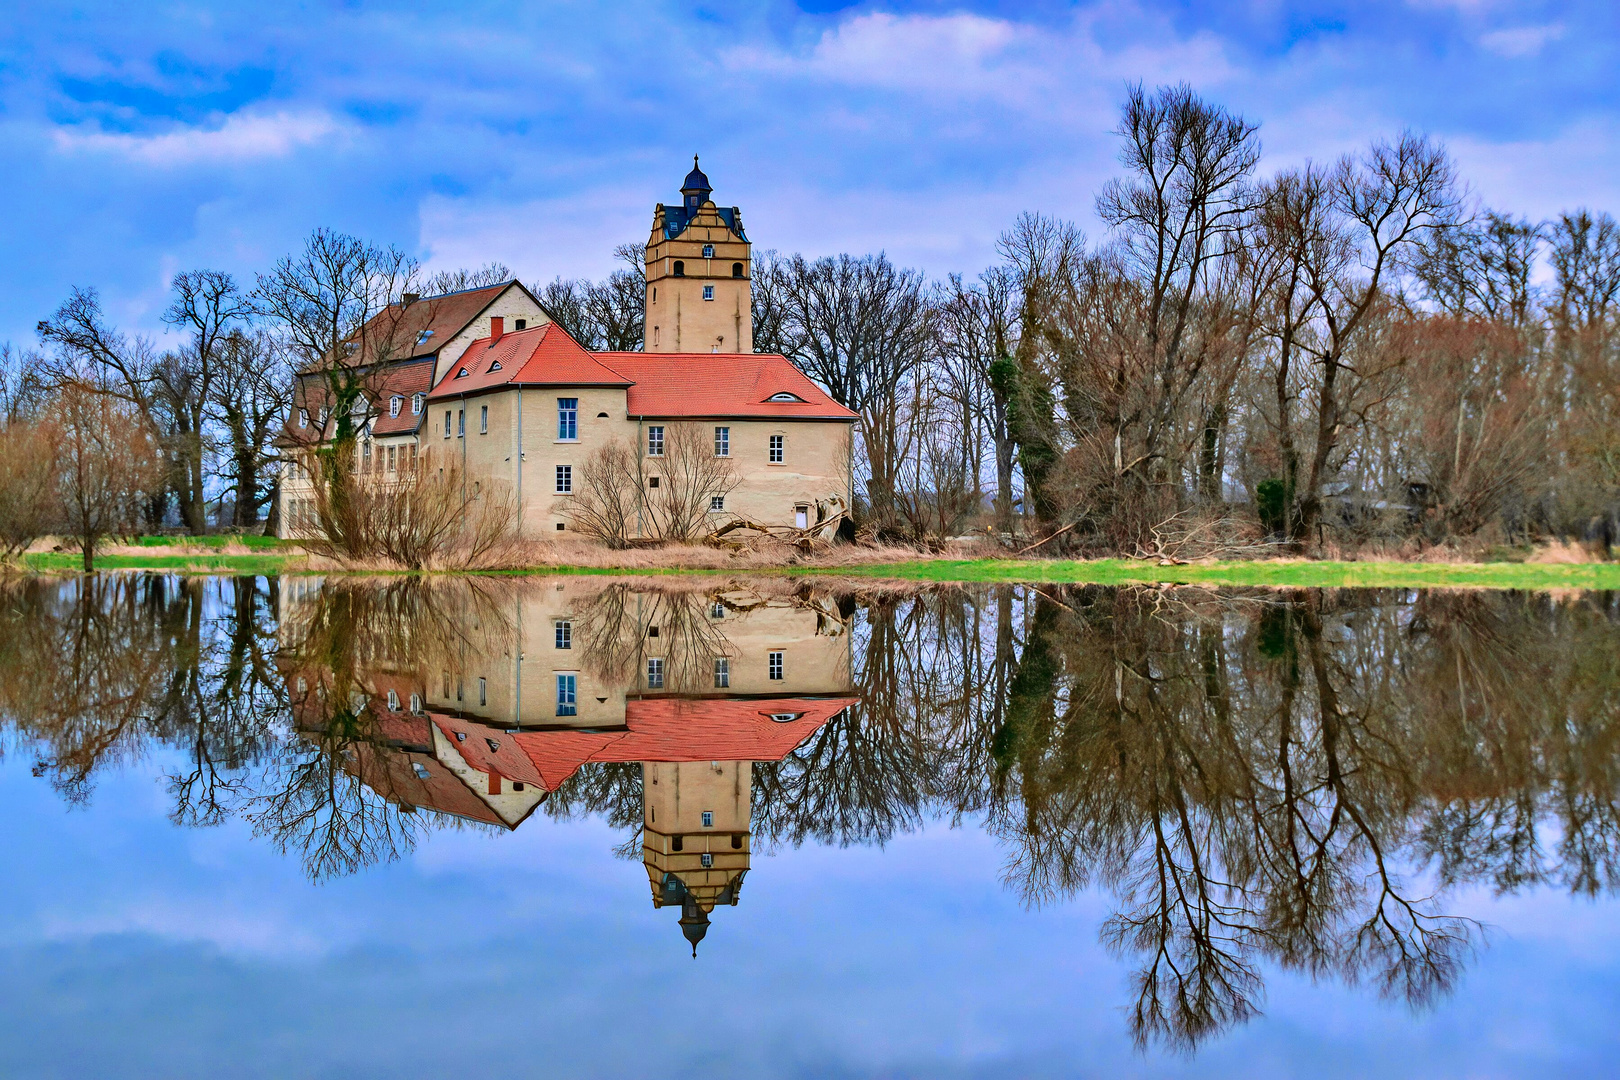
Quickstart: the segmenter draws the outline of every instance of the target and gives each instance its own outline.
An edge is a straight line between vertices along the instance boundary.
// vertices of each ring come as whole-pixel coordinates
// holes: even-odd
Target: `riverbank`
[[[1560,563],[1514,562],[1473,563],[1281,560],[1219,561],[1174,565],[1127,559],[1068,560],[923,558],[862,563],[844,560],[778,565],[716,565],[708,558],[695,565],[540,565],[485,573],[537,575],[554,574],[622,575],[735,574],[835,575],[857,578],[942,582],[1092,583],[1097,584],[1162,583],[1257,587],[1480,588],[1543,590],[1620,589],[1620,563]],[[97,570],[252,575],[347,572],[315,563],[294,545],[265,543],[244,546],[187,542],[180,551],[158,543],[127,546],[96,558]],[[48,552],[26,555],[22,566],[29,571],[51,575],[80,573],[80,557],[76,553]]]

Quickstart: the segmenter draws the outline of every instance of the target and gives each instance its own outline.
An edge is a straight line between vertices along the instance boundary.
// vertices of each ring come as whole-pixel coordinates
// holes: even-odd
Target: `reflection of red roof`
[[[600,363],[557,324],[549,322],[539,327],[510,332],[498,339],[486,338],[474,342],[448,370],[431,396],[436,399],[515,385],[601,386],[624,387],[629,382],[617,372]]]
[[[533,763],[516,743],[512,734],[466,718],[443,713],[433,713],[432,720],[470,767],[480,772],[497,775],[506,779],[548,787]]]
[[[553,790],[584,764],[610,762],[773,761],[782,759],[826,722],[859,699],[852,698],[700,699],[661,698],[626,702],[626,731],[602,732],[572,731],[529,731],[510,736],[532,761],[547,790]],[[798,719],[783,721],[772,719],[772,714],[798,714]]]
[[[834,401],[784,356],[769,354],[682,354],[606,352],[594,355],[633,383],[628,392],[628,411],[631,417],[743,417],[781,419],[854,420],[857,414]],[[772,395],[793,394],[799,401],[771,402]]]
[[[496,813],[433,755],[399,750],[367,743],[356,743],[354,760],[343,759],[344,768],[358,776],[368,787],[388,800],[504,827],[509,827]],[[416,773],[415,765],[420,765],[426,774],[425,778]]]

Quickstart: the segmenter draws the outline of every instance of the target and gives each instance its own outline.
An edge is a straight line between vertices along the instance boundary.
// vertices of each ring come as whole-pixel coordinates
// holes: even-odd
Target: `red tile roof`
[[[608,732],[566,731],[521,731],[511,737],[534,764],[547,790],[553,790],[584,764],[607,762],[690,761],[773,761],[783,759],[816,730],[859,699],[849,698],[715,699],[696,700],[668,698],[627,701],[625,731]],[[772,720],[772,714],[799,714],[797,719],[785,721]]]
[[[508,333],[497,339],[486,338],[475,341],[447,372],[430,395],[434,400],[512,385],[597,386],[626,387],[630,381],[613,369],[602,364],[555,323],[547,323],[539,327]]]
[[[436,296],[424,297],[409,304],[394,304],[374,315],[352,340],[366,340],[365,347],[356,351],[355,360],[370,363],[378,358],[394,361],[434,355],[448,341],[463,330],[503,292],[510,287],[523,288],[517,281]]]
[[[858,414],[837,403],[785,357],[775,354],[602,352],[593,355],[634,383],[628,391],[628,411],[631,417],[738,417],[783,419],[856,420]],[[794,402],[773,402],[768,399],[779,393],[789,393],[802,400]]]
[[[417,430],[426,413],[412,414],[411,399],[415,393],[426,393],[431,388],[434,364],[429,358],[418,361],[393,365],[386,370],[376,391],[376,416],[372,424],[373,435],[380,436],[412,433]],[[398,417],[390,416],[390,399],[395,396],[402,398]]]

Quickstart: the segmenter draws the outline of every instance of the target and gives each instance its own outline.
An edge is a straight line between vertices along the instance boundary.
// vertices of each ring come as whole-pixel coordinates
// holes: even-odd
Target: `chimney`
[[[499,341],[504,335],[504,317],[499,316],[495,316],[490,319],[491,324],[490,335],[492,344]]]
[[[420,293],[407,292],[402,294],[403,304],[407,306],[418,302],[421,298]]]

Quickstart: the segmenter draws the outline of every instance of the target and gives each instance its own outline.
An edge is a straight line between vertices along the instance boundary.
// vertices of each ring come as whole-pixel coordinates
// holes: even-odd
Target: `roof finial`
[[[694,153],[694,169],[698,169],[699,158],[698,154]]]

